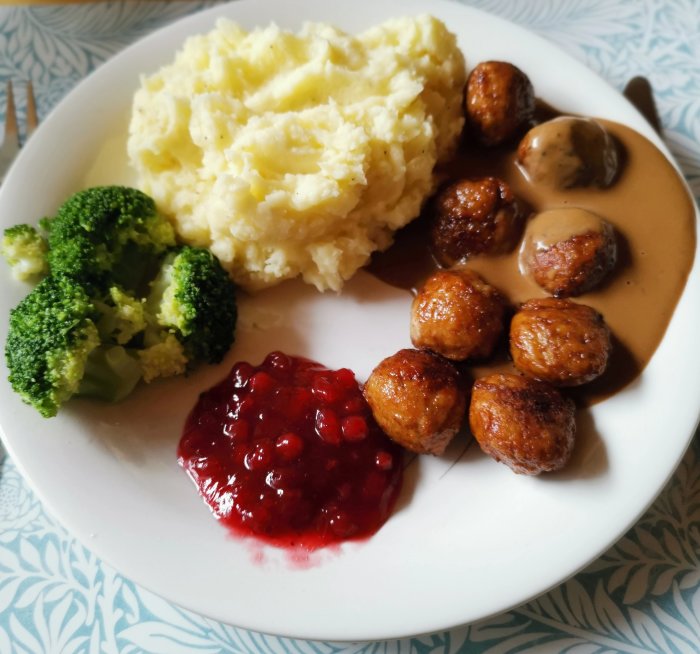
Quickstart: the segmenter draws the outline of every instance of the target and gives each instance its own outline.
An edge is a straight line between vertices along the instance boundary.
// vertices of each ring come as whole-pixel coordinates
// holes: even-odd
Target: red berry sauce
[[[187,422],[178,449],[178,462],[185,468],[214,514],[237,534],[252,535],[274,545],[315,549],[340,541],[366,537],[376,532],[388,518],[399,491],[402,477],[401,450],[376,426],[353,373],[347,369],[331,371],[310,360],[272,352],[258,368],[244,362],[236,363],[227,378],[201,395]]]

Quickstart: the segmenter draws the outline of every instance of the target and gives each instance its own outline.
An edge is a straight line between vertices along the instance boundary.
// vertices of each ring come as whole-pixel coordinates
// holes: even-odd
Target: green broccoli
[[[136,189],[119,186],[92,187],[74,194],[59,208],[55,217],[42,219],[41,225],[48,233],[48,262],[51,273],[66,275],[87,286],[105,291],[108,286],[118,285],[127,289],[138,289],[143,280],[159,263],[161,255],[175,245],[174,230],[170,223],[157,212],[153,199]]]
[[[121,346],[112,346],[103,344],[91,351],[86,361],[84,374],[76,391],[77,395],[96,398],[111,402],[118,402],[129,395],[142,378],[144,373],[139,357],[139,351],[128,349]]]
[[[59,406],[76,392],[83,376],[88,355],[101,344],[94,320],[97,315],[94,305],[83,288],[62,276],[50,276],[41,281],[11,312],[9,330],[5,351],[12,388],[27,402],[36,408],[44,417],[55,416]]]
[[[207,250],[186,246],[167,256],[153,284],[146,307],[154,315],[157,324],[173,332],[182,344],[188,359],[213,363],[219,362],[230,348],[237,320],[237,308],[230,278],[216,257]]]
[[[12,269],[13,276],[20,281],[27,281],[41,277],[46,274],[48,267],[46,257],[48,249],[46,241],[33,226],[21,224],[9,228],[4,231],[0,250]]]
[[[80,192],[63,204],[55,218],[41,221],[48,233],[49,275],[12,311],[6,349],[9,378],[14,390],[46,418],[55,415],[60,405],[75,394],[115,401],[125,398],[140,381],[181,374],[201,362],[218,363],[233,343],[236,315],[235,286],[219,262],[209,251],[187,246],[175,248],[172,227],[157,214],[152,200],[137,190],[120,187],[101,187]]]
[[[185,372],[190,361],[186,355],[182,344],[176,336],[170,333],[164,333],[161,340],[157,340],[138,351],[144,382],[149,383],[155,379],[179,375]]]
[[[124,345],[130,342],[135,336],[144,331],[147,325],[147,317],[145,309],[145,299],[140,299],[125,291],[116,285],[108,289],[107,299],[95,301],[96,306],[101,315],[97,325],[100,336],[103,342],[114,342],[120,345]]]

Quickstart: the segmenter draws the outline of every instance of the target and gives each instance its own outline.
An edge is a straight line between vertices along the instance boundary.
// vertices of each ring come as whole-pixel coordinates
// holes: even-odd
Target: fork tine
[[[19,150],[19,144],[17,122],[12,85],[11,81],[7,81],[7,95],[5,125],[5,133],[4,138],[0,147],[0,181],[3,181],[6,173]]]
[[[10,149],[11,146],[18,147],[18,129],[12,82],[8,79],[7,86],[6,117],[5,120],[5,135],[2,143],[3,149]]]
[[[37,128],[38,120],[36,105],[32,82],[28,80],[27,85],[27,99],[26,122],[26,136],[25,140],[29,138],[35,130]]]

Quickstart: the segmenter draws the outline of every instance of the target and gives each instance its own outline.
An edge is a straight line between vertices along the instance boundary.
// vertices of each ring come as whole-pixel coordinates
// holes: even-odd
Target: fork
[[[4,138],[0,147],[0,184],[4,179],[6,173],[21,148],[12,82],[8,80],[7,87],[5,130]],[[38,121],[32,83],[27,81],[26,90],[27,97],[26,116],[26,131],[24,142],[29,138],[37,126]]]

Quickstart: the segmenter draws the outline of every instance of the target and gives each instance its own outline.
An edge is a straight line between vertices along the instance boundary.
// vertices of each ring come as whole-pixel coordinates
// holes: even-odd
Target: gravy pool
[[[590,187],[559,190],[531,184],[516,164],[516,146],[506,149],[462,148],[456,157],[442,172],[445,180],[472,177],[497,176],[508,182],[516,195],[535,213],[560,208],[582,208],[599,215],[614,227],[617,239],[618,256],[616,266],[598,288],[572,299],[591,306],[603,315],[612,333],[613,351],[606,373],[592,383],[571,390],[579,405],[591,405],[616,393],[639,375],[662,340],[693,263],[696,237],[694,204],[678,172],[652,143],[631,128],[611,121],[599,120],[617,141],[621,151],[621,168],[613,184],[607,188]],[[367,270],[387,283],[412,291],[432,272],[439,268],[430,252],[426,217],[422,216],[398,233],[394,246],[372,258]],[[502,255],[480,255],[460,264],[476,271],[506,296],[515,307],[527,299],[548,296],[531,278],[520,273],[517,245],[512,252]],[[469,367],[474,378],[497,371],[515,371],[504,349],[491,363]]]

